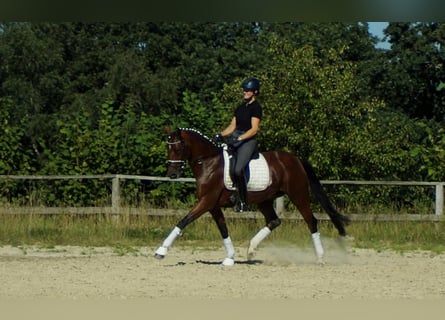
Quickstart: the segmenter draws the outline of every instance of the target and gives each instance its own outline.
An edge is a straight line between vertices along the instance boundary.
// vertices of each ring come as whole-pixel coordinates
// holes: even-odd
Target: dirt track
[[[109,299],[116,300],[139,299],[180,299],[184,298],[213,300],[224,299],[321,299],[356,299],[360,300],[415,299],[445,299],[445,255],[436,255],[425,252],[396,253],[387,251],[381,252],[362,249],[344,249],[334,243],[326,243],[326,266],[316,265],[312,249],[290,248],[267,246],[261,247],[254,261],[248,262],[245,256],[245,248],[237,248],[237,261],[234,267],[223,267],[219,264],[224,256],[223,249],[211,250],[196,250],[173,247],[165,259],[159,261],[152,257],[155,248],[140,248],[134,253],[120,255],[109,248],[58,247],[51,249],[0,247],[0,300],[14,300],[52,298],[67,300]]]

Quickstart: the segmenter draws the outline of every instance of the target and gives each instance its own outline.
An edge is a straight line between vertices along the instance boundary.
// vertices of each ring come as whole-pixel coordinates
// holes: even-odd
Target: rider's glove
[[[216,135],[215,133],[214,140],[215,142],[220,143],[224,142],[223,136],[219,133],[217,133]]]

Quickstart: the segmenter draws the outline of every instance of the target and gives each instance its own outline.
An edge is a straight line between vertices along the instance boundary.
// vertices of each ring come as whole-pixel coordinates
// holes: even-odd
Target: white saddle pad
[[[266,189],[271,184],[271,180],[269,172],[269,167],[263,155],[260,153],[259,159],[254,159],[249,162],[250,177],[247,186],[248,191],[261,191]],[[228,152],[225,147],[223,151],[224,165],[224,183],[226,188],[230,190],[235,190],[235,188],[229,174],[229,156]]]

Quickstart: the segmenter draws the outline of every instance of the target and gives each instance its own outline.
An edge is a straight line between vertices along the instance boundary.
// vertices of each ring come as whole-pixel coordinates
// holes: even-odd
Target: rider
[[[260,81],[255,78],[247,78],[242,82],[241,87],[243,91],[244,102],[236,107],[233,118],[230,123],[223,131],[215,136],[215,140],[221,140],[222,137],[229,137],[229,143],[236,151],[236,156],[234,172],[234,183],[238,191],[239,199],[235,208],[236,212],[250,211],[247,202],[247,183],[245,173],[245,169],[257,148],[256,134],[257,134],[262,117],[262,107],[256,98],[259,94],[260,86]]]

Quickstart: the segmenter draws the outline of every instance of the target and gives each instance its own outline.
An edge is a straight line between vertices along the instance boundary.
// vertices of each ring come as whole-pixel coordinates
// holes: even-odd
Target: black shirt
[[[262,118],[262,106],[256,100],[250,104],[244,103],[240,104],[235,110],[236,124],[236,130],[244,132],[248,131],[251,127],[251,117],[255,117],[261,120]]]

